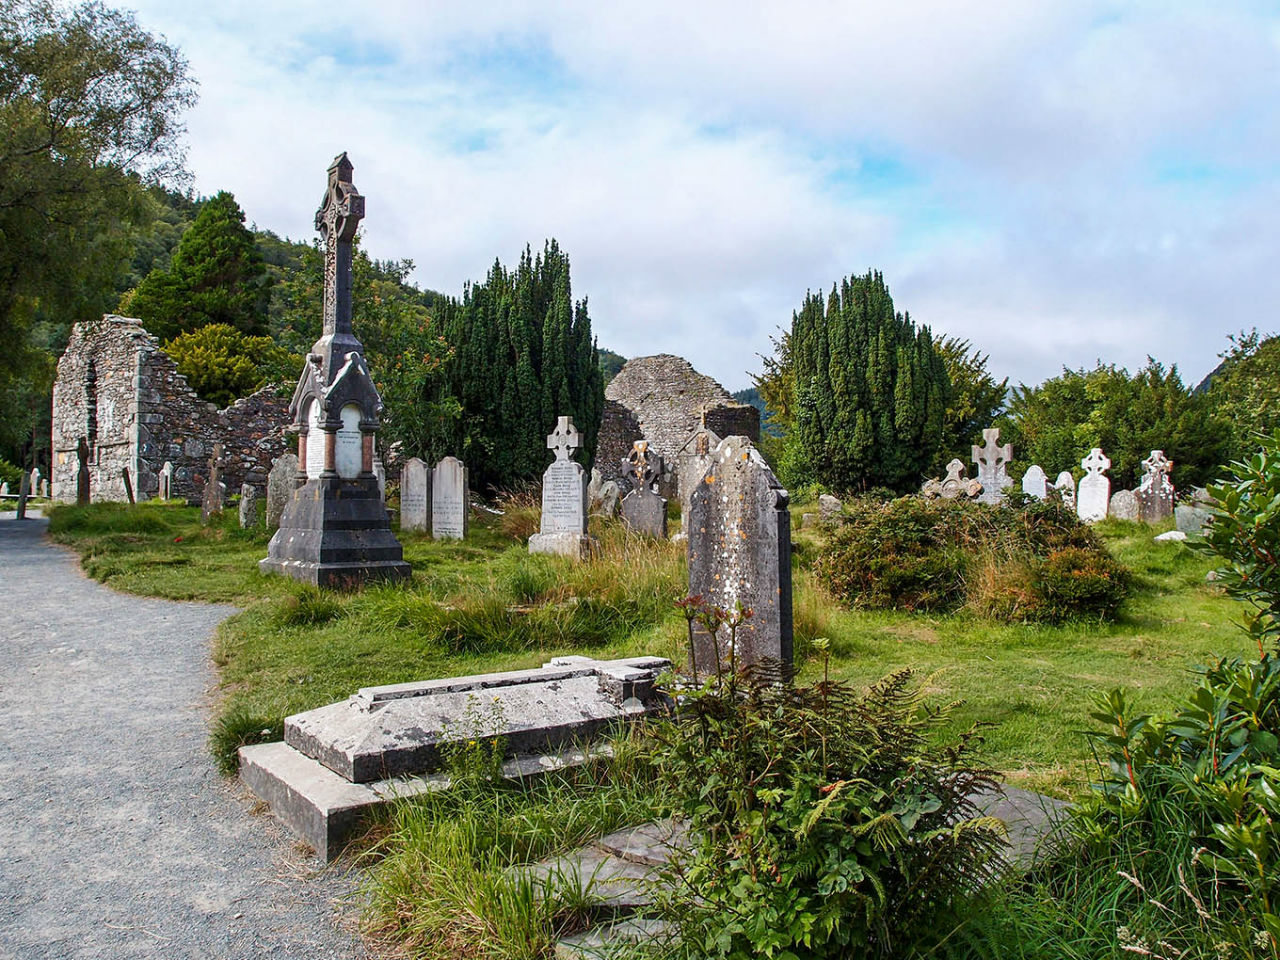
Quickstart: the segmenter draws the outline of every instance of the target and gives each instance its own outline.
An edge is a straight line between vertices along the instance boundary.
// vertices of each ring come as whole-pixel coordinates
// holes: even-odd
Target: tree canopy
[[[1229,337],[1231,346],[1223,355],[1222,362],[1197,392],[1204,392],[1231,430],[1230,460],[1242,460],[1257,447],[1258,437],[1272,434],[1280,425],[1280,336],[1270,335],[1264,337],[1254,330]]]
[[[989,357],[971,345],[970,340],[947,336],[937,346],[946,367],[951,390],[944,417],[943,440],[935,456],[932,473],[942,477],[947,463],[956,458],[969,462],[972,444],[981,444],[983,430],[993,425],[996,417],[1003,409],[1008,391],[1008,378],[997,381],[987,368]]]

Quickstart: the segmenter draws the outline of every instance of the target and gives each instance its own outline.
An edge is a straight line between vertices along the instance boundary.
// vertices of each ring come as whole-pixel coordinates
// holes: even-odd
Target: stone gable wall
[[[128,466],[138,500],[158,495],[160,470],[166,460],[174,464],[173,497],[200,499],[214,442],[224,444],[224,478],[229,492],[236,493],[244,481],[264,488],[272,460],[287,450],[288,401],[269,386],[221,411],[195,394],[172,360],[137,320],[108,316],[100,320],[77,324],[59,364],[54,389],[53,436],[54,461],[52,494],[57,500],[74,501],[76,494],[76,442],[84,435],[91,445],[91,500],[126,500],[121,470]],[[87,372],[91,363],[96,373],[97,440],[89,435]]]

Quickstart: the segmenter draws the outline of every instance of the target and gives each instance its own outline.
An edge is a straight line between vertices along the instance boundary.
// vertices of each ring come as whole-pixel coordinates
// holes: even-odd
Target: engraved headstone
[[[208,472],[203,493],[201,517],[203,523],[208,523],[211,516],[223,509],[225,492],[225,485],[222,481],[223,453],[223,445],[219,442],[214,444],[213,450],[208,463]]]
[[[432,490],[431,513],[432,534],[434,539],[465,539],[468,530],[470,509],[468,482],[468,471],[465,465],[455,457],[450,456],[442,459],[432,470]]]
[[[1173,462],[1167,458],[1162,450],[1152,450],[1150,456],[1142,462],[1144,475],[1135,493],[1139,512],[1139,517],[1144,523],[1155,524],[1167,519],[1173,515],[1174,509],[1175,490],[1170,478]]]
[[[76,454],[78,463],[77,470],[77,496],[76,501],[78,505],[86,505],[90,503],[91,496],[89,463],[91,452],[87,440],[82,436],[78,442]]]
[[[1022,480],[1022,489],[1024,494],[1037,500],[1044,500],[1047,496],[1047,477],[1043,469],[1038,465],[1032,465],[1026,472]]]
[[[361,415],[359,406],[355,404],[346,404],[340,411],[342,425],[336,433],[335,460],[335,467],[339,476],[345,479],[353,479],[359,476],[362,470],[363,456],[363,434],[359,426]]]
[[[1057,492],[1065,508],[1074,512],[1076,508],[1076,487],[1073,474],[1069,471],[1061,471],[1054,483],[1054,488]]]
[[[623,469],[634,487],[621,501],[622,518],[627,527],[638,534],[658,538],[665,538],[667,534],[667,501],[657,493],[657,484],[661,477],[663,468],[662,458],[651,449],[647,440],[634,441],[632,452],[622,460]]]
[[[1007,465],[1012,459],[1012,448],[1010,444],[998,445],[999,428],[990,428],[983,431],[984,446],[972,446],[971,460],[978,466],[978,479],[983,489],[978,501],[993,505],[1001,503],[1004,499],[1004,492],[1013,482],[1007,472]]]
[[[172,484],[174,469],[171,462],[166,461],[163,465],[158,475],[159,486],[158,487],[158,497],[162,500],[168,500],[172,498]]]
[[[239,522],[242,529],[254,529],[258,523],[257,507],[258,495],[256,487],[248,483],[244,483],[241,487],[239,509]]]
[[[1100,448],[1092,448],[1089,454],[1082,460],[1081,465],[1086,471],[1086,475],[1080,482],[1077,493],[1077,513],[1080,519],[1086,523],[1093,523],[1106,518],[1108,512],[1111,482],[1104,472],[1111,467],[1111,462]]]
[[[1109,502],[1108,515],[1114,519],[1130,521],[1139,521],[1139,505],[1138,500],[1133,491],[1121,490],[1112,495]]]
[[[321,407],[317,400],[308,405],[307,422],[308,426],[306,448],[306,474],[309,479],[316,479],[321,477],[325,469],[326,445],[326,437],[321,425]]]
[[[709,468],[691,495],[688,541],[689,594],[726,611],[750,610],[753,614],[737,628],[736,649],[729,651],[729,626],[722,626],[715,637],[699,625],[695,632],[694,667],[701,678],[717,670],[717,655],[722,666],[728,663],[731,653],[738,667],[769,658],[791,664],[793,652],[790,514],[788,510],[788,494],[754,445],[744,436],[731,436],[716,446]]]
[[[402,469],[400,484],[400,517],[401,529],[422,532],[430,530],[431,506],[430,471],[422,460],[415,457],[406,461]]]
[[[266,508],[266,525],[269,530],[277,529],[285,507],[297,486],[298,458],[295,453],[286,453],[274,460],[267,479]]]
[[[593,543],[587,535],[587,494],[588,478],[582,466],[570,458],[571,452],[581,446],[580,434],[569,417],[561,416],[547,440],[547,447],[554,452],[555,458],[543,474],[541,532],[530,537],[528,548],[531,553],[552,553],[582,559],[590,555]]]

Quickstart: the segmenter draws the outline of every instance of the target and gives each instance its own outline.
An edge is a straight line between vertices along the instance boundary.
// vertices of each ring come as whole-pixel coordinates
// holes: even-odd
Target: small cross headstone
[[[1114,519],[1130,521],[1136,521],[1140,519],[1138,499],[1132,491],[1126,490],[1119,490],[1111,496],[1107,513]]]
[[[955,499],[960,497],[973,498],[981,494],[983,489],[980,481],[967,477],[967,469],[965,464],[957,458],[947,463],[947,475],[941,485],[940,496],[944,499]]]
[[[239,522],[242,529],[252,529],[256,527],[258,522],[257,509],[258,494],[255,486],[245,482],[241,487],[239,509]]]
[[[1086,523],[1098,522],[1107,516],[1110,497],[1110,480],[1104,473],[1111,467],[1111,462],[1100,448],[1092,448],[1089,454],[1081,461],[1081,465],[1086,471],[1086,475],[1080,482],[1077,494],[1077,512],[1080,519]]]
[[[88,505],[91,497],[89,460],[91,453],[87,440],[82,436],[77,443],[77,496],[76,501],[78,505]]]
[[[431,515],[431,496],[429,471],[425,463],[417,457],[406,460],[401,472],[400,485],[400,517],[401,529],[420,532],[429,530]]]
[[[431,514],[432,535],[434,539],[465,539],[468,531],[470,507],[468,484],[468,471],[465,465],[455,457],[450,456],[442,459],[432,470]]]
[[[1004,490],[1013,484],[1007,472],[1007,465],[1012,459],[1012,444],[998,445],[999,428],[990,428],[983,431],[984,446],[972,446],[972,460],[978,467],[978,480],[982,485],[982,492],[978,499],[981,502],[994,505],[1002,502],[1004,498]]]
[[[167,460],[163,465],[159,473],[159,480],[158,495],[160,500],[168,500],[172,498],[172,482],[174,470],[172,463]]]
[[[1076,496],[1074,475],[1069,471],[1062,471],[1055,480],[1054,487],[1065,508],[1074,512],[1076,508]]]
[[[274,460],[267,479],[266,509],[266,525],[269,530],[278,529],[285,507],[297,486],[298,459],[295,453],[286,453]]]
[[[720,443],[712,455],[712,463],[692,493],[688,537],[689,595],[702,597],[703,602],[732,612],[739,608],[752,610],[752,616],[738,628],[734,658],[738,667],[769,658],[790,665],[793,651],[790,517],[787,494],[760,453],[747,437],[731,436]],[[722,626],[715,639],[702,627],[695,628],[694,667],[701,678],[717,670],[717,649],[722,665],[729,660],[729,629]]]
[[[1170,477],[1174,463],[1167,458],[1162,450],[1152,450],[1150,456],[1142,462],[1144,473],[1143,479],[1135,493],[1140,519],[1149,524],[1159,523],[1173,515],[1175,490]]]
[[[581,444],[580,434],[570,418],[562,416],[547,439],[547,448],[554,452],[555,458],[543,474],[541,524],[539,533],[530,538],[529,551],[535,553],[552,553],[581,559],[589,555],[593,544],[587,534],[587,496],[588,478],[582,466],[569,457]]]
[[[1043,469],[1038,465],[1032,465],[1024,475],[1022,482],[1022,489],[1024,494],[1037,500],[1044,500],[1047,496],[1047,478]]]
[[[620,501],[623,520],[627,527],[636,533],[657,538],[665,538],[667,534],[667,501],[657,493],[656,487],[661,476],[663,467],[662,458],[651,448],[647,440],[634,441],[632,451],[622,461],[623,470],[633,484],[633,489]]]
[[[211,456],[208,462],[208,474],[205,484],[202,502],[201,520],[207,524],[212,516],[223,509],[225,494],[225,485],[222,480],[223,456],[223,446],[220,441],[214,444]]]

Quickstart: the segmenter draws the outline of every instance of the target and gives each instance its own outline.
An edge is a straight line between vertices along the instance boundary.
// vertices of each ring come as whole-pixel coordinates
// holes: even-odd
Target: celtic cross
[[[1110,468],[1111,464],[1111,460],[1104,454],[1101,448],[1092,448],[1089,454],[1081,462],[1081,466],[1086,470],[1089,475],[1100,475]]]
[[[650,490],[660,477],[662,469],[662,457],[650,451],[648,441],[643,440],[633,442],[633,449],[624,460],[627,469],[635,478],[639,489]]]
[[[315,217],[315,225],[325,244],[323,323],[323,335],[351,334],[352,304],[352,242],[365,211],[364,197],[358,193],[352,181],[353,167],[345,152],[336,158],[328,169],[329,179],[325,195]]]
[[[571,452],[581,446],[580,433],[574,425],[570,417],[562,416],[558,418],[556,426],[551,434],[547,438],[546,448],[554,451],[556,460],[570,460]]]
[[[992,476],[997,476],[999,471],[1012,457],[1012,444],[998,445],[999,432],[998,428],[983,429],[984,447],[973,445],[972,450],[972,461]]]
[[[1141,462],[1146,474],[1162,474],[1167,476],[1171,471],[1174,463],[1168,459],[1162,450],[1152,450],[1150,457]]]

